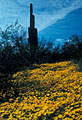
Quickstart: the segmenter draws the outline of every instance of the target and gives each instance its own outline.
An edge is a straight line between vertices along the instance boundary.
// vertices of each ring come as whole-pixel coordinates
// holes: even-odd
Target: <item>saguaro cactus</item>
[[[30,27],[28,29],[28,35],[29,39],[28,37],[28,42],[30,46],[30,49],[35,52],[37,47],[38,47],[37,33],[37,29],[35,27],[35,16],[33,14],[33,7],[31,2],[30,7]]]

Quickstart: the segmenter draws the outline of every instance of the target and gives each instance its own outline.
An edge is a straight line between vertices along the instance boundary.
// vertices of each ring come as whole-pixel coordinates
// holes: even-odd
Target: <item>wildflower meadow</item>
[[[12,91],[10,95],[12,97],[7,101],[0,104],[0,120],[24,120],[82,120],[82,73],[79,69],[78,65],[74,63],[71,61],[63,61],[65,62],[54,63],[48,64],[50,63],[43,64],[37,65],[39,64],[34,64],[32,69],[27,68],[27,69],[15,73],[10,81],[16,85],[19,92],[18,96],[17,97],[13,97],[14,92],[12,87]]]

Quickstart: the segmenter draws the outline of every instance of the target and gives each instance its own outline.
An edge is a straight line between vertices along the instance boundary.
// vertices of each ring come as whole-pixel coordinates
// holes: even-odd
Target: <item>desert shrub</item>
[[[38,64],[50,62],[51,56],[52,43],[48,42],[49,43],[41,43],[43,42],[39,43],[38,47],[35,53],[35,63],[39,63]]]
[[[0,53],[0,57],[1,71],[2,72],[12,74],[10,73],[16,72],[19,66],[23,66],[24,64],[26,65],[28,63],[27,56],[29,56],[28,50],[28,46],[26,43],[26,45],[24,44],[26,33],[21,25],[18,25],[17,21],[14,25],[7,26],[5,29],[6,30],[1,30],[0,35],[1,40],[0,43],[1,44],[0,49],[1,49]]]
[[[67,59],[69,60],[72,59],[79,59],[82,55],[82,37],[77,35],[73,35],[72,38],[71,36],[69,42],[65,42],[65,43],[62,47],[62,59],[68,60]]]
[[[9,79],[12,79],[12,74],[21,69],[19,68],[29,64],[29,46],[23,42],[25,42],[26,31],[24,31],[23,27],[16,22],[14,25],[6,26],[4,30],[1,29],[0,34],[0,90],[2,94],[4,94],[8,92],[6,91],[11,91],[11,87],[13,88],[12,91],[14,91],[15,95],[19,94],[17,93],[15,92],[17,92],[16,85],[12,83],[9,82]],[[6,97],[7,100],[9,93]],[[4,99],[0,99],[2,102],[3,100]]]
[[[82,40],[81,36],[74,35],[71,37],[70,38],[69,42],[65,42],[61,49],[59,44],[53,50],[53,44],[51,42],[45,43],[39,43],[38,47],[35,52],[31,50],[29,44],[24,41],[27,41],[26,32],[23,27],[16,22],[14,23],[16,24],[5,27],[5,30],[0,29],[0,72],[2,76],[1,80],[0,81],[0,87],[3,89],[9,87],[7,86],[12,86],[8,81],[10,76],[17,71],[24,67],[29,66],[35,63],[41,64],[42,63],[52,63],[62,61],[73,59],[79,60],[79,59],[82,55]],[[82,63],[82,61],[79,61],[79,65],[81,65]],[[15,89],[13,90],[17,91],[15,85],[12,85],[15,86]],[[2,86],[3,83],[3,88]],[[5,75],[2,75],[3,74]]]

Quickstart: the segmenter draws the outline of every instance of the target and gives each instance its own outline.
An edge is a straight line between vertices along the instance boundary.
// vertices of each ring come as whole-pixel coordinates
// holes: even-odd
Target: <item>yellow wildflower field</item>
[[[16,99],[12,98],[8,101],[10,102],[5,102],[0,104],[0,117],[1,119],[16,120],[82,120],[82,72],[79,72],[78,69],[78,65],[70,61],[65,61],[63,62],[56,63],[50,64],[39,64],[41,65],[34,64],[34,69],[27,69],[23,71],[17,73],[13,75],[13,77],[12,81],[16,84],[18,85],[19,95]]]

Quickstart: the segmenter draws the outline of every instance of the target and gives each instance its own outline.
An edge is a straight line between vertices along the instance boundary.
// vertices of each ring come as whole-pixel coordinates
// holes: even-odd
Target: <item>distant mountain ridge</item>
[[[82,8],[80,8],[78,9],[73,11],[68,14],[65,18],[58,21],[54,24],[39,32],[39,35],[40,37],[43,36],[47,39],[50,38],[54,39],[52,41],[54,42],[56,39],[59,40],[60,43],[64,41],[61,40],[66,39],[70,39],[68,38],[74,34],[81,35],[82,35]]]

